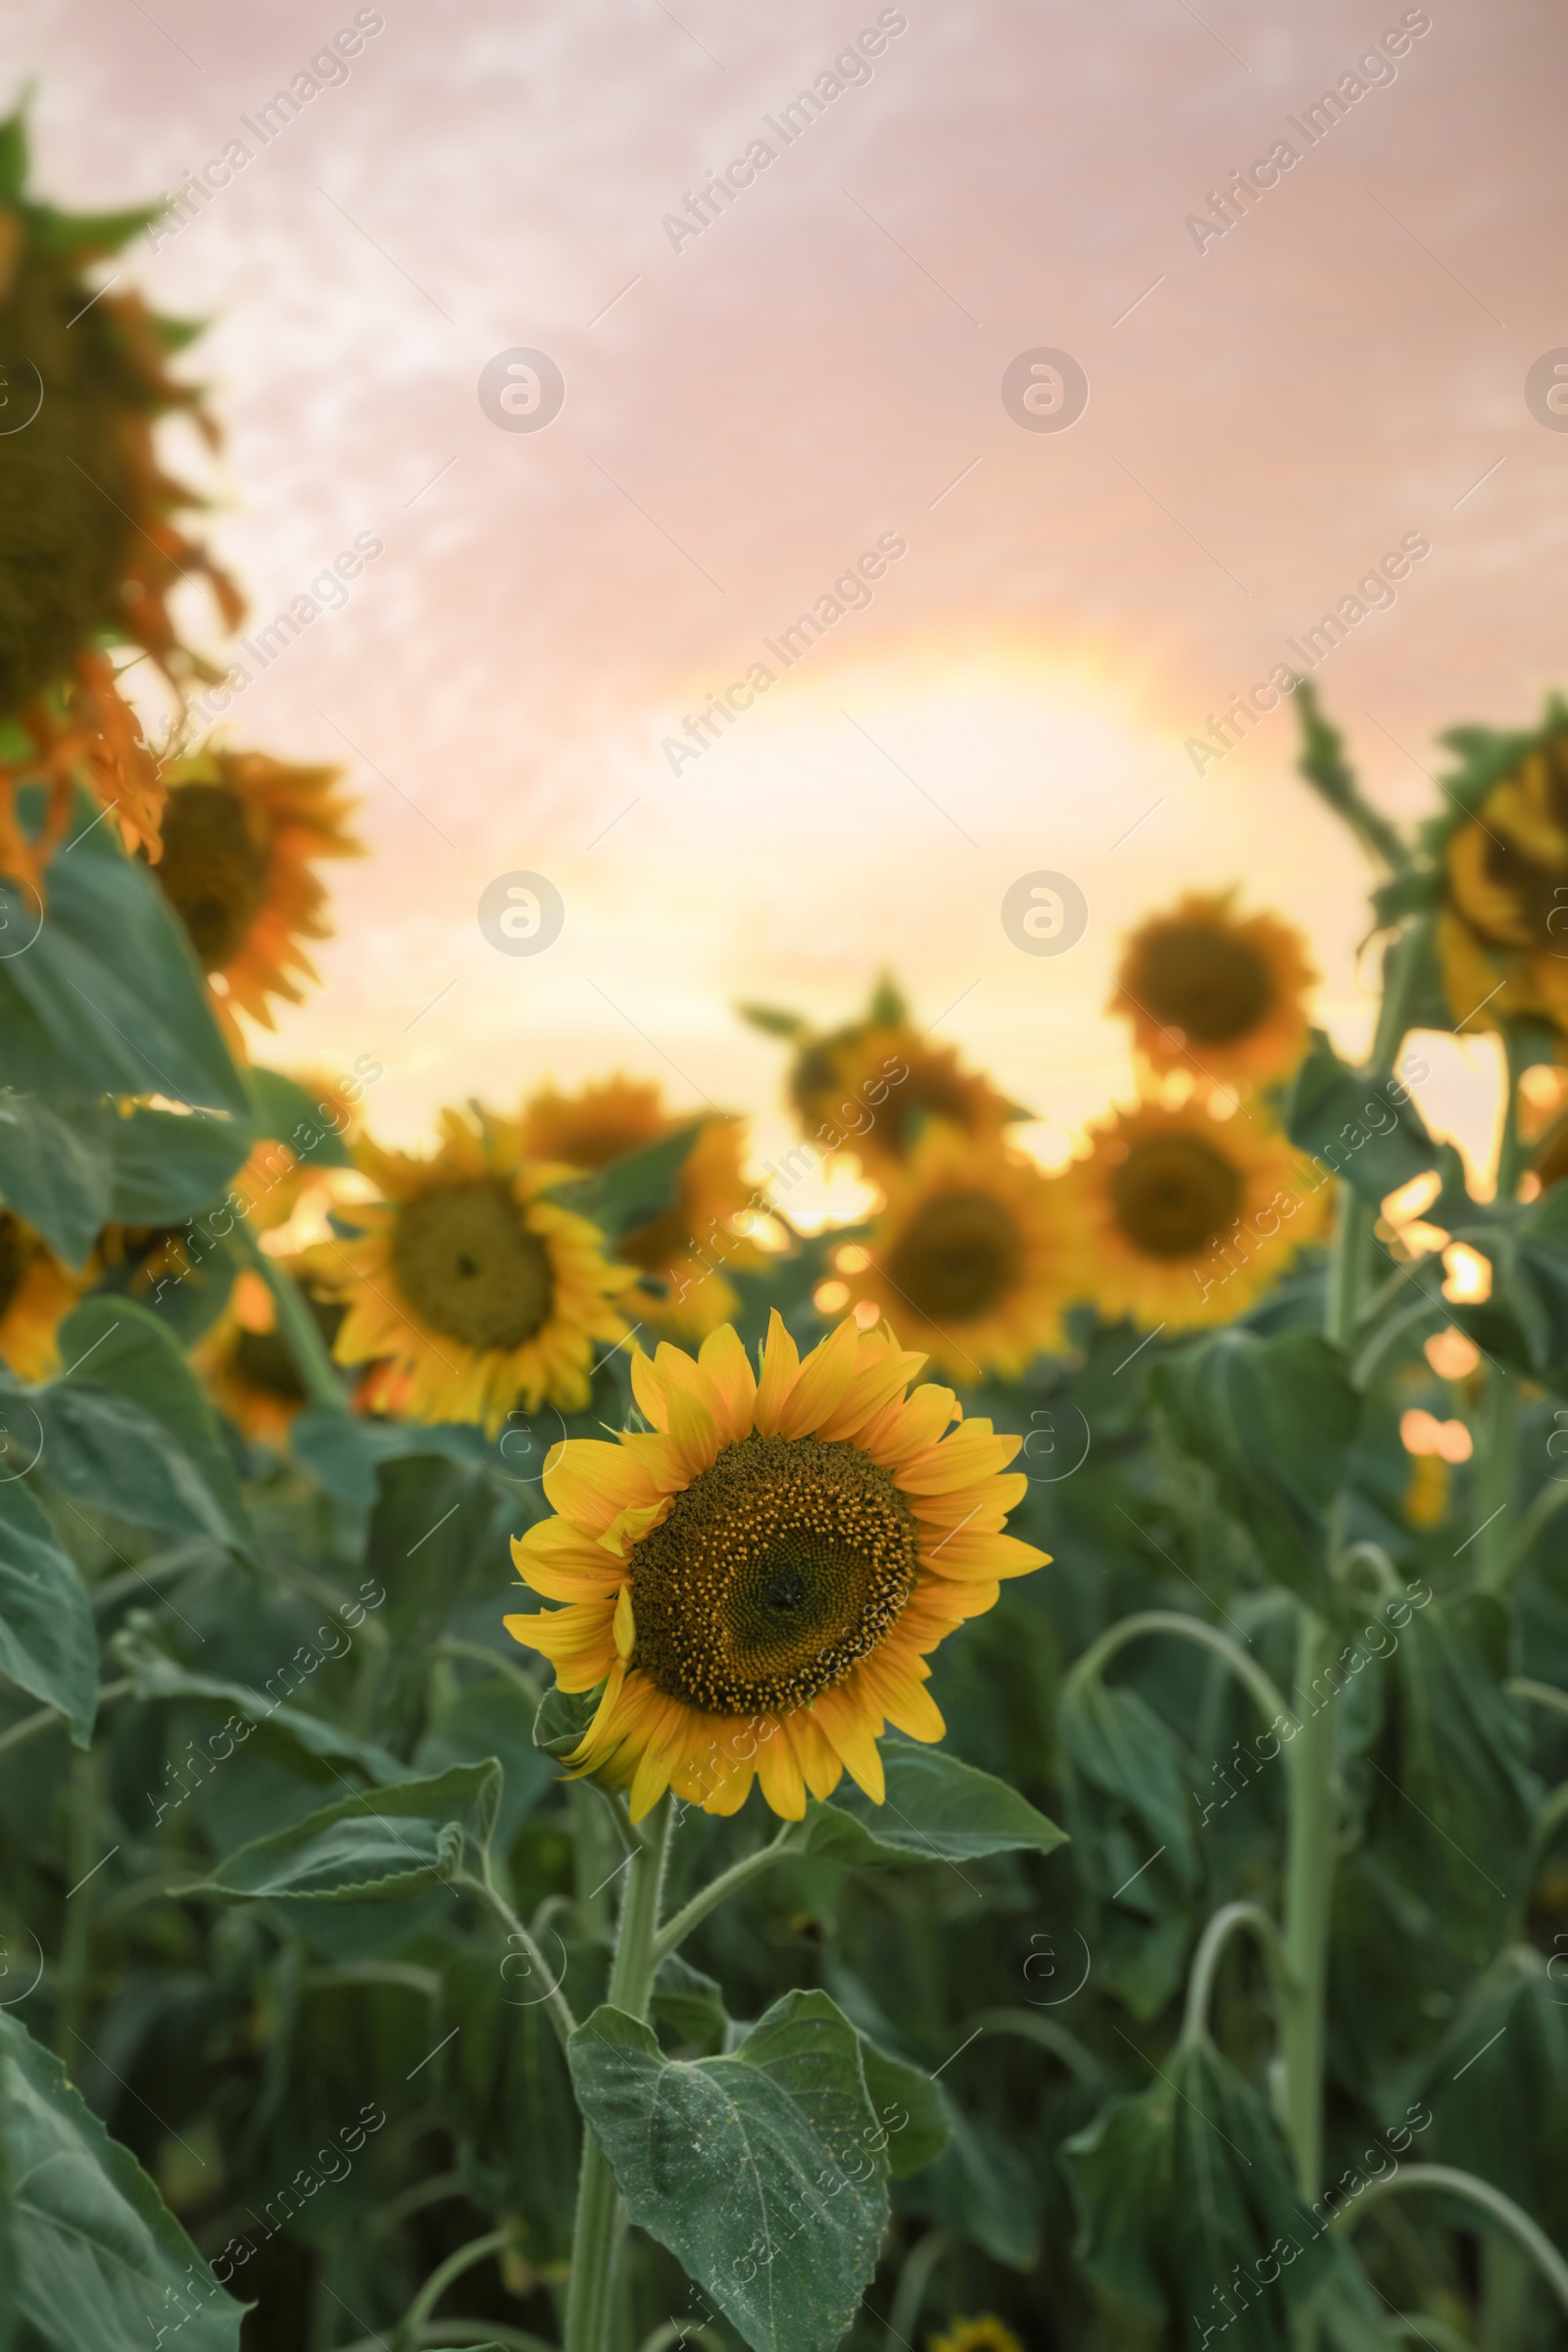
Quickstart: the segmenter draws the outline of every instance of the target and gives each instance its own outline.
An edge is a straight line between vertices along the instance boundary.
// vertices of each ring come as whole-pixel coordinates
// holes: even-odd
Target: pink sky
[[[339,869],[321,990],[284,1021],[275,1058],[385,1061],[374,1124],[411,1137],[438,1102],[618,1065],[666,1080],[674,1099],[773,1110],[778,1051],[733,1021],[734,999],[768,998],[838,1017],[890,963],[927,1016],[1042,1114],[1048,1152],[1128,1079],[1122,1032],[1102,1015],[1119,932],[1183,883],[1239,881],[1311,933],[1331,1027],[1358,1039],[1362,863],[1294,778],[1290,709],[1200,778],[1184,745],[1409,533],[1432,549],[1321,666],[1323,699],[1350,731],[1371,791],[1407,813],[1430,805],[1433,732],[1461,718],[1521,724],[1562,674],[1565,436],[1526,409],[1526,370],[1567,337],[1560,110],[1568,27],[1543,5],[1319,6],[1291,24],[1231,0],[1070,10],[1059,1],[724,9],[713,0],[517,8],[497,0],[385,0],[349,68],[266,145],[240,128],[357,17],[346,3],[220,12],[189,0],[63,0],[23,10],[42,186],[81,206],[161,193],[243,136],[255,155],[177,235],[132,247],[128,268],[159,306],[214,318],[198,358],[228,429],[214,535],[265,624],[363,532],[385,550],[234,705],[229,740],[350,766],[373,858]],[[886,533],[908,551],[704,757],[673,773],[661,745]],[[1000,921],[1008,883],[1042,867],[1073,876],[1091,907],[1083,943],[1058,959],[1019,955]],[[497,954],[475,916],[486,884],[516,868],[547,874],[566,906],[562,937],[537,958]],[[1007,363],[1039,346],[1065,349],[1089,376],[1088,412],[1063,433],[1021,430],[1000,397]],[[545,351],[564,376],[565,406],[543,432],[503,432],[479,406],[480,370],[513,348]],[[763,127],[880,17],[906,25],[790,145]],[[1187,217],[1283,138],[1302,152],[1237,225],[1199,248]],[[778,152],[701,235],[672,240],[663,217],[759,136]],[[1313,146],[1287,124],[1416,17],[1431,22]],[[1485,1053],[1472,1049],[1470,1124],[1485,1101]]]

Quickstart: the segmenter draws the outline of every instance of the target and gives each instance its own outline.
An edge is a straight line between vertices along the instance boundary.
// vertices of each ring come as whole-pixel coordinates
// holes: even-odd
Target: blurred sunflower
[[[1171,911],[1150,917],[1128,940],[1108,1011],[1132,1020],[1135,1047],[1155,1069],[1185,1068],[1207,1080],[1279,1078],[1294,1069],[1305,1049],[1309,1027],[1302,998],[1318,978],[1298,931],[1268,913],[1243,917],[1234,910],[1235,891],[1186,893]]]
[[[953,2320],[946,2333],[930,2338],[930,2352],[1025,2352],[1020,2339],[1000,2318],[990,2314]]]
[[[524,1583],[565,1608],[506,1618],[511,1634],[552,1659],[563,1690],[603,1692],[571,1765],[629,1786],[632,1818],[641,1818],[667,1788],[714,1815],[737,1812],[757,1778],[773,1812],[799,1820],[808,1794],[825,1799],[846,1771],[875,1802],[886,1795],[876,1740],[888,1722],[916,1740],[940,1740],[946,1727],[928,1692],[926,1656],[956,1625],[996,1604],[1000,1580],[1040,1567],[1047,1556],[1002,1531],[1027,1481],[1004,1470],[1022,1443],[979,1419],[949,1431],[957,1409],[952,1391],[926,1384],[905,1395],[924,1359],[903,1351],[885,1325],[864,1334],[848,1318],[804,1360],[775,1310],[757,1376],[732,1326],[709,1335],[696,1361],[669,1345],[632,1359],[633,1388],[651,1433],[559,1444],[549,1455],[543,1486],[558,1517],[535,1524],[512,1548]]]
[[[885,1174],[886,1206],[866,1243],[868,1265],[847,1277],[852,1298],[873,1301],[905,1342],[921,1347],[949,1375],[970,1383],[989,1372],[1015,1378],[1060,1339],[1059,1316],[1072,1260],[1054,1187],[1038,1168],[994,1141],[976,1142],[943,1124],[928,1126],[906,1166]]]
[[[49,1378],[58,1367],[57,1334],[59,1323],[80,1295],[85,1278],[73,1275],[44,1241],[30,1226],[9,1209],[0,1209],[0,1357],[23,1380],[35,1383]]]
[[[290,1348],[278,1329],[274,1298],[262,1277],[248,1268],[240,1271],[221,1316],[192,1352],[192,1363],[205,1377],[216,1400],[251,1441],[279,1448],[308,1398]],[[318,1291],[298,1261],[283,1260],[284,1267],[297,1281],[324,1341],[330,1348],[346,1312],[343,1302]]]
[[[0,476],[0,721],[22,722],[0,749],[0,866],[34,884],[67,820],[73,771],[116,810],[129,846],[145,843],[156,858],[162,787],[133,718],[120,699],[103,647],[116,642],[141,647],[174,684],[212,671],[179,644],[167,601],[175,583],[203,572],[229,626],[243,612],[234,588],[172,519],[202,502],[160,468],[153,444],[157,419],[182,410],[211,446],[219,436],[197,390],[169,376],[166,362],[199,330],[153,315],[136,293],[96,289],[89,272],[157,217],[159,208],[72,217],[25,195],[28,156],[23,119],[16,113],[0,124],[0,347],[8,356],[13,403],[38,403],[34,414],[8,434]],[[15,820],[15,786],[29,779],[50,785],[50,807],[41,836],[29,841]]]
[[[350,806],[333,793],[341,771],[335,767],[293,765],[261,754],[211,750],[182,759],[168,770],[169,796],[163,818],[163,854],[154,873],[187,933],[230,1040],[239,1041],[234,1006],[268,1028],[274,1026],[270,998],[304,1001],[292,975],[318,978],[299,941],[328,937],[324,888],[314,869],[315,859],[361,856],[361,845],[345,830]]]
[[[760,1250],[734,1233],[733,1220],[748,1205],[752,1190],[741,1171],[745,1125],[738,1118],[722,1115],[705,1121],[682,1166],[675,1200],[662,1216],[618,1238],[614,1252],[659,1286],[643,1285],[625,1301],[635,1316],[657,1328],[699,1338],[734,1316],[739,1302],[724,1267],[758,1268],[763,1261]],[[547,1087],[526,1102],[520,1118],[523,1149],[528,1155],[593,1173],[625,1153],[661,1141],[689,1122],[665,1108],[659,1084],[635,1082],[618,1075],[566,1096]],[[714,1253],[720,1262],[710,1269],[705,1250]]]
[[[1456,1023],[1498,1029],[1511,1017],[1541,1018],[1568,1031],[1568,723],[1559,707],[1541,735],[1531,740],[1474,801],[1472,812],[1448,829],[1444,850],[1444,900],[1438,922],[1438,942],[1447,999]]]
[[[1150,1102],[1119,1111],[1091,1131],[1091,1151],[1054,1181],[1073,1238],[1074,1265],[1067,1295],[1092,1300],[1106,1319],[1126,1315],[1143,1325],[1180,1329],[1235,1320],[1273,1285],[1303,1245],[1319,1236],[1333,1191],[1296,1152],[1280,1129],[1247,1107],[1221,1122],[1196,1097],[1176,1110]]]
[[[526,1160],[518,1125],[476,1109],[470,1114],[448,1109],[441,1114],[442,1143],[433,1157],[421,1158],[360,1142],[356,1161],[381,1187],[381,1200],[345,1205],[338,1213],[365,1237],[313,1254],[312,1269],[330,1278],[349,1307],[333,1350],[342,1364],[378,1360],[388,1368],[382,1402],[395,1397],[398,1411],[417,1421],[477,1421],[493,1436],[515,1406],[531,1411],[545,1400],[568,1411],[587,1407],[595,1343],[616,1344],[628,1329],[615,1298],[637,1280],[634,1269],[610,1262],[598,1228],[544,1196],[570,1173],[561,1165]]]

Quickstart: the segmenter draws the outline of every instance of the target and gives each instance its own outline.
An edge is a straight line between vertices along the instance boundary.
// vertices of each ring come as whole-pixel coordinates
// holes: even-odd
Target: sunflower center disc
[[[878,1646],[902,1611],[916,1575],[916,1528],[911,1510],[890,1474],[850,1444],[754,1435],[722,1448],[714,1464],[675,1497],[668,1517],[636,1546],[631,1557],[632,1599],[637,1631],[635,1661],[663,1693],[706,1711],[726,1716],[781,1715],[807,1704]]]
[[[9,1311],[24,1284],[28,1270],[30,1254],[18,1219],[10,1211],[0,1212],[0,1319]]]
[[[277,1329],[259,1333],[242,1327],[236,1334],[232,1348],[232,1364],[239,1378],[251,1388],[292,1402],[303,1400],[306,1395],[291,1348]],[[319,1298],[314,1292],[306,1291],[306,1302],[329,1351],[347,1309],[343,1301]]]
[[[266,901],[271,866],[270,851],[254,839],[241,800],[225,786],[197,783],[171,792],[163,820],[164,855],[153,872],[184,925],[205,972],[223,969],[241,950]]]
[[[1110,1175],[1109,1192],[1113,1214],[1124,1235],[1141,1251],[1155,1258],[1176,1259],[1189,1256],[1228,1228],[1238,1217],[1244,1196],[1241,1172],[1218,1151],[1197,1136],[1170,1135],[1133,1144],[1124,1162]]]
[[[1274,997],[1273,981],[1265,959],[1247,942],[1204,923],[1172,923],[1162,926],[1147,941],[1139,958],[1139,993],[1147,1009],[1160,1022],[1202,1044],[1224,1044],[1248,1034],[1265,1017]]]
[[[1014,1219],[1004,1203],[987,1194],[956,1192],[935,1197],[920,1206],[898,1240],[887,1261],[888,1278],[919,1314],[934,1322],[975,1320],[995,1307],[1019,1281],[1023,1262],[1022,1239]]]
[[[545,1245],[528,1229],[508,1184],[496,1178],[434,1190],[400,1206],[392,1242],[392,1271],[405,1298],[428,1326],[479,1350],[514,1349],[532,1339],[550,1317],[554,1303],[554,1274]]]

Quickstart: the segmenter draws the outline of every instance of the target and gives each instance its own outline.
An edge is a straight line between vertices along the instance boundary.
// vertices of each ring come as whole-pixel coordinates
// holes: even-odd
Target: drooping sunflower
[[[57,1333],[61,1320],[81,1294],[85,1278],[74,1275],[30,1226],[9,1209],[0,1209],[0,1357],[23,1380],[35,1383],[49,1378],[59,1367]]]
[[[738,1118],[721,1115],[706,1120],[682,1166],[675,1200],[664,1214],[616,1240],[615,1253],[654,1281],[641,1284],[625,1301],[636,1320],[683,1336],[702,1337],[735,1314],[738,1298],[724,1270],[762,1263],[758,1247],[735,1232],[734,1222],[753,1195],[741,1169],[745,1128]],[[528,1155],[593,1172],[632,1151],[657,1143],[688,1122],[666,1108],[658,1083],[635,1082],[618,1075],[568,1096],[547,1087],[529,1101],[520,1116],[523,1147]]]
[[[249,1439],[279,1448],[308,1398],[292,1353],[278,1327],[274,1300],[263,1278],[247,1268],[238,1275],[223,1312],[192,1352],[192,1362],[205,1376],[215,1399]],[[347,1310],[342,1301],[318,1290],[299,1262],[284,1261],[285,1269],[296,1278],[324,1341],[330,1346]]]
[[[477,1109],[441,1113],[442,1145],[430,1158],[383,1150],[365,1139],[356,1148],[357,1163],[381,1187],[380,1200],[346,1204],[339,1212],[364,1238],[313,1252],[312,1270],[330,1281],[349,1305],[333,1350],[341,1363],[384,1362],[399,1412],[416,1421],[476,1421],[494,1435],[514,1406],[530,1412],[546,1401],[569,1411],[587,1406],[596,1344],[614,1346],[628,1331],[617,1298],[636,1280],[635,1270],[610,1261],[599,1230],[545,1196],[571,1173],[564,1166],[526,1159],[518,1125]]]
[[[1239,1078],[1263,1081],[1287,1075],[1302,1057],[1309,1032],[1303,995],[1318,979],[1298,930],[1266,912],[1244,917],[1234,910],[1235,890],[1186,893],[1171,911],[1149,917],[1128,940],[1107,1010],[1132,1020],[1135,1047],[1155,1069],[1186,1068],[1201,1083]]]
[[[330,935],[323,913],[326,893],[313,866],[316,859],[360,856],[363,848],[345,829],[351,806],[335,794],[339,768],[289,764],[260,753],[208,750],[175,762],[168,772],[169,796],[163,818],[163,854],[154,873],[186,931],[227,1030],[235,1036],[234,1006],[268,1028],[274,1026],[270,998],[304,1001],[293,975],[318,978],[299,942]]]
[[[1222,1122],[1196,1097],[1175,1110],[1150,1101],[1121,1110],[1090,1131],[1091,1151],[1054,1181],[1073,1236],[1072,1296],[1094,1302],[1107,1319],[1125,1315],[1146,1326],[1183,1329],[1233,1320],[1270,1288],[1305,1244],[1319,1237],[1334,1188],[1262,1113],[1244,1107]]]
[[[1568,719],[1559,714],[1480,796],[1471,812],[1448,831],[1445,848],[1444,900],[1437,926],[1446,989],[1456,1024],[1497,1029],[1511,1016],[1545,1019],[1568,1031]]]
[[[197,330],[154,315],[132,291],[94,288],[89,272],[155,219],[159,207],[96,216],[69,216],[26,196],[27,147],[22,117],[0,122],[0,348],[6,358],[8,429],[0,444],[0,721],[22,722],[0,760],[0,857],[7,870],[34,883],[65,823],[72,772],[79,773],[118,813],[129,847],[143,841],[156,856],[161,786],[131,714],[120,701],[103,648],[112,643],[139,645],[174,685],[211,672],[177,638],[167,601],[177,581],[204,573],[229,626],[243,611],[237,593],[173,519],[202,502],[160,468],[153,441],[157,420],[176,410],[186,412],[211,445],[218,435],[197,389],[171,378],[166,363]],[[47,781],[52,802],[42,834],[30,841],[15,822],[14,794],[19,779]]]
[[[1052,1184],[1035,1165],[994,1141],[977,1142],[944,1124],[928,1126],[907,1164],[885,1174],[886,1205],[866,1243],[867,1266],[847,1278],[852,1298],[872,1300],[905,1342],[922,1348],[949,1376],[970,1383],[990,1372],[1013,1378],[1055,1344],[1073,1257]]]
[[[997,2316],[987,2314],[954,2320],[945,2333],[930,2338],[930,2352],[1025,2352],[1019,2337]]]
[[[804,1359],[775,1311],[756,1375],[732,1326],[708,1336],[696,1360],[669,1345],[633,1358],[633,1390],[652,1430],[608,1443],[572,1439],[551,1449],[544,1490],[558,1516],[533,1525],[513,1548],[523,1582],[562,1608],[506,1618],[514,1638],[550,1657],[564,1691],[603,1693],[570,1764],[630,1788],[631,1816],[641,1818],[667,1788],[714,1815],[735,1813],[759,1779],[766,1804],[784,1819],[802,1818],[807,1794],[825,1799],[846,1772],[877,1803],[886,1795],[877,1738],[888,1723],[917,1740],[937,1740],[946,1727],[926,1688],[928,1655],[958,1623],[995,1605],[1000,1581],[1045,1564],[1046,1555],[1003,1531],[1028,1482],[1005,1468],[1022,1442],[978,1419],[950,1429],[958,1411],[953,1391],[927,1384],[906,1394],[922,1363],[884,1325],[863,1334],[850,1317]]]

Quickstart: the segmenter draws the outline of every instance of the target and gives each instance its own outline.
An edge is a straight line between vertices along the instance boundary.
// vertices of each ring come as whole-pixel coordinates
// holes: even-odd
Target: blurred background
[[[1436,730],[1462,719],[1524,726],[1560,677],[1567,440],[1541,388],[1567,334],[1559,115],[1568,24],[1543,5],[1319,6],[1291,18],[1237,0],[944,5],[509,4],[509,0],[276,0],[263,12],[169,0],[62,0],[11,11],[14,89],[34,75],[35,187],[74,208],[180,198],[121,265],[156,307],[213,321],[184,369],[210,383],[228,440],[218,462],[170,442],[218,504],[211,539],[251,602],[242,639],[206,648],[233,665],[220,740],[346,766],[372,857],[332,873],[337,933],[271,1058],[343,1069],[368,1053],[386,1065],[368,1111],[387,1138],[416,1137],[438,1102],[617,1067],[662,1080],[676,1104],[776,1105],[780,1050],[728,1012],[742,999],[848,1018],[887,965],[924,1018],[1039,1115],[1023,1140],[1055,1165],[1084,1118],[1131,1087],[1124,1029],[1103,1017],[1118,933],[1181,885],[1233,882],[1308,930],[1323,973],[1319,1017],[1346,1048],[1367,1037],[1347,836],[1296,779],[1294,707],[1215,729],[1330,613],[1342,624],[1314,678],[1373,795],[1397,813],[1438,806]],[[1493,1041],[1438,1041],[1423,1105],[1484,1162],[1497,1102]],[[1002,916],[1010,885],[1043,870],[1077,884],[1088,923],[1068,952],[1022,953]],[[560,893],[561,933],[537,954],[498,946],[493,887],[521,872]],[[1355,591],[1404,542],[1397,588]]]

